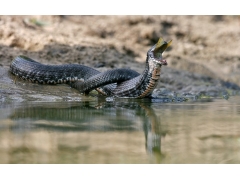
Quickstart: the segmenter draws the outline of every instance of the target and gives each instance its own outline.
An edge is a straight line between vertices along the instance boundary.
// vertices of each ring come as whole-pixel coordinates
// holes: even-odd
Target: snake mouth
[[[167,65],[167,63],[166,59],[163,59],[161,60],[158,61],[162,64],[160,65]]]
[[[172,40],[171,40],[168,42],[165,41],[160,37],[156,45],[155,44],[155,49],[154,47],[153,52],[154,60],[158,63],[162,65],[167,65],[167,61],[166,60],[162,58],[162,54],[171,44]]]

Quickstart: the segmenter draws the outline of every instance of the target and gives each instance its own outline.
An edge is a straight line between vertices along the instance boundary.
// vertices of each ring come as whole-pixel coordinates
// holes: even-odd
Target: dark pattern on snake
[[[19,56],[15,58],[12,62],[10,66],[10,72],[15,75],[23,79],[38,83],[45,84],[54,84],[67,83],[81,92],[87,93],[95,88],[99,92],[104,95],[109,95],[119,97],[129,97],[142,98],[150,95],[155,87],[160,76],[160,70],[162,65],[167,65],[166,61],[162,59],[162,52],[169,46],[171,42],[165,42],[161,37],[157,44],[150,49],[147,54],[146,67],[144,71],[141,75],[135,71],[130,69],[115,69],[101,73],[97,70],[87,66],[76,64],[54,65],[45,65],[35,61],[27,57],[23,56]],[[77,82],[79,81],[85,81],[83,82]]]
[[[57,84],[66,83],[68,84],[72,82],[80,81],[84,81],[93,76],[100,73],[99,71],[93,68],[87,66],[76,64],[53,65],[45,65],[35,61],[25,56],[17,56],[12,62],[10,66],[10,72],[15,75],[21,78],[21,79],[28,80],[34,83],[47,84]],[[118,81],[124,81],[135,77],[140,74],[130,69],[116,69],[116,71],[122,71],[127,76],[121,76]],[[112,84],[99,88],[96,87],[98,91],[104,95],[111,94],[111,92],[116,86],[116,84]],[[88,85],[91,87],[91,84]]]

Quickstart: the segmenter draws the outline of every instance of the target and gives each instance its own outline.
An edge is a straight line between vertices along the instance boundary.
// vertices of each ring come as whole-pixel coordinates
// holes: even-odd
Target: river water
[[[240,96],[230,96],[228,100],[221,98],[210,98],[199,100],[176,103],[178,102],[171,103],[151,102],[144,100],[131,100],[123,99],[112,101],[103,101],[99,99],[89,101],[89,100],[78,102],[60,102],[52,103],[46,102],[30,103],[9,103],[0,105],[0,163],[145,163],[224,163],[240,163]]]

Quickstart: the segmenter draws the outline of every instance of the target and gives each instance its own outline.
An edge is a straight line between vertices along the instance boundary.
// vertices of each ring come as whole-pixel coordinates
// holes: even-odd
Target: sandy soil
[[[144,64],[147,50],[156,43],[159,37],[163,37],[166,41],[173,39],[172,46],[164,53],[169,65],[162,70],[162,77],[159,87],[167,88],[172,90],[184,92],[195,92],[210,86],[216,88],[239,89],[240,83],[240,16],[0,16],[0,65],[6,70],[14,57],[21,54],[25,55],[44,63],[50,64],[79,63],[104,70],[112,68],[129,67],[140,72],[144,69]]]

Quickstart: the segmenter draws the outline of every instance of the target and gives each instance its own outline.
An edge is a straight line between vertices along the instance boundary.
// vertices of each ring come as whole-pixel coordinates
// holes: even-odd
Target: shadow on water
[[[121,101],[117,102],[84,102],[64,104],[54,103],[27,104],[23,106],[15,108],[7,118],[11,119],[14,123],[10,126],[9,130],[16,133],[30,131],[37,131],[41,130],[51,132],[65,133],[68,132],[95,132],[99,133],[104,132],[128,132],[143,131],[145,139],[145,148],[148,155],[153,156],[156,161],[155,163],[160,163],[164,156],[161,151],[161,137],[165,135],[161,128],[161,121],[160,117],[157,117],[154,111],[149,103],[133,100],[128,102]]]

